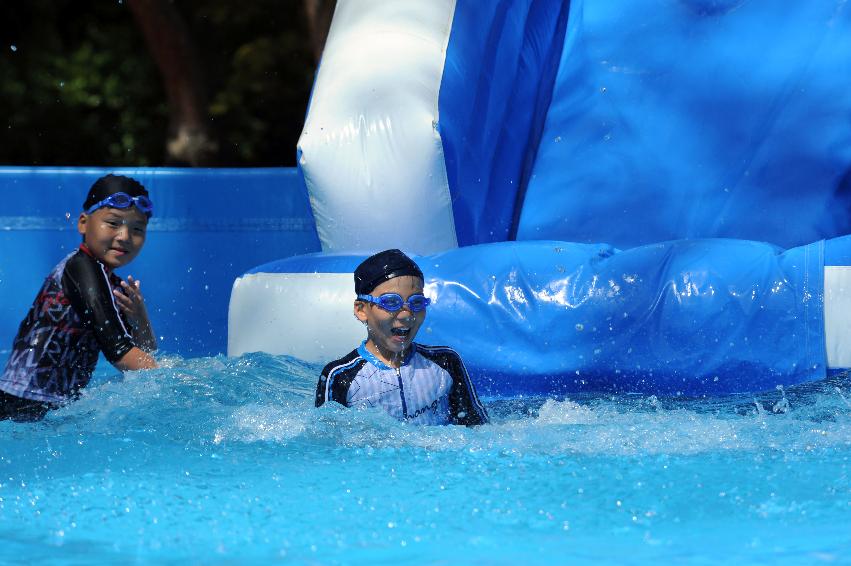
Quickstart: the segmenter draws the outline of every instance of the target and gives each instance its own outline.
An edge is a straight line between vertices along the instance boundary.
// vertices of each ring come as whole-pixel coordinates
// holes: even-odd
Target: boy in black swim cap
[[[413,341],[424,320],[430,300],[423,295],[424,277],[418,265],[400,250],[392,249],[375,254],[363,261],[354,272],[355,291],[354,314],[367,328],[367,337],[360,346],[341,359],[328,364],[321,373],[316,392],[316,407],[322,406],[326,401],[335,401],[347,407],[358,406],[379,407],[400,420],[422,424],[456,424],[475,425],[487,422],[488,418],[460,357],[453,349],[441,346],[424,346]]]
[[[83,240],[80,247],[60,262],[47,277],[32,306],[19,328],[10,357],[0,378],[0,419],[39,420],[48,411],[75,397],[90,379],[101,350],[110,362],[121,370],[149,369],[158,366],[150,353],[156,350],[156,343],[138,281],[129,276],[124,281],[112,271],[130,263],[139,255],[145,243],[148,220],[153,215],[153,204],[144,186],[132,178],[107,174],[94,182],[88,193],[76,225]]]

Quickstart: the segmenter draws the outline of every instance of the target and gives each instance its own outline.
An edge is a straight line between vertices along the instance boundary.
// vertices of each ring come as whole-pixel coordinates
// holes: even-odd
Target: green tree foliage
[[[224,163],[270,165],[281,164],[294,165],[296,143],[303,124],[315,69],[301,3],[297,1],[278,2],[266,0],[237,3],[230,0],[197,1],[191,20],[192,31],[202,53],[213,55],[214,64],[206,66],[210,97],[210,112],[219,143],[221,159]]]
[[[164,165],[169,113],[160,75],[126,6],[120,1],[32,0],[0,3],[0,104],[7,124],[0,123],[0,163],[7,165]],[[219,148],[217,166],[274,166],[295,164],[295,145],[301,128],[314,72],[314,66],[300,2],[208,0],[187,0],[177,5],[202,58],[202,74],[210,101],[208,113]]]

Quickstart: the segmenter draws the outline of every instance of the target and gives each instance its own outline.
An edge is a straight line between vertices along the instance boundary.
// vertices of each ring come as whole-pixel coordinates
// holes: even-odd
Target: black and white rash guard
[[[82,244],[79,249],[62,260],[49,274],[18,331],[11,354],[0,380],[0,390],[10,395],[26,399],[51,403],[59,403],[77,394],[89,381],[96,365],[100,350],[110,362],[117,362],[135,345],[128,325],[116,302],[112,292],[120,283],[121,279],[94,257]]]
[[[446,347],[412,344],[407,357],[399,368],[393,368],[383,363],[367,350],[364,343],[346,356],[329,364],[323,369],[317,387],[315,403],[318,408],[327,401],[334,401],[346,407],[380,407],[397,419],[419,424],[439,425],[450,424],[476,425],[488,422],[487,413],[478,398],[460,356],[453,350]]]

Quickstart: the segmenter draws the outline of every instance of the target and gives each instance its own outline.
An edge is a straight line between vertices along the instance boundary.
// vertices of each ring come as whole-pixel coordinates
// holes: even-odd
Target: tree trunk
[[[321,57],[327,37],[336,4],[336,0],[304,0],[304,9],[308,24],[308,28],[314,60],[318,63]]]
[[[207,109],[207,101],[201,66],[185,23],[173,5],[167,0],[128,0],[127,4],[142,33],[147,46],[161,74],[169,104],[170,116],[169,138],[166,145],[167,162],[198,166],[211,165],[218,147],[211,133]]]

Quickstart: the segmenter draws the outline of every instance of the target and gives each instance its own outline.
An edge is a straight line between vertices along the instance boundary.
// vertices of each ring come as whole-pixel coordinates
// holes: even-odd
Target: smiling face
[[[95,257],[113,270],[128,264],[139,254],[145,242],[148,218],[135,207],[135,205],[125,209],[120,209],[105,207],[97,210],[90,214],[81,214],[78,220],[78,232],[83,235],[85,245]]]
[[[393,367],[398,367],[404,358],[419,329],[426,317],[426,310],[414,314],[406,304],[398,312],[389,312],[374,304],[356,300],[354,306],[355,316],[367,325],[368,335],[366,347],[382,361]],[[398,293],[406,302],[411,295],[423,293],[423,281],[418,277],[406,275],[385,281],[373,289],[370,296],[377,297],[385,293]]]

